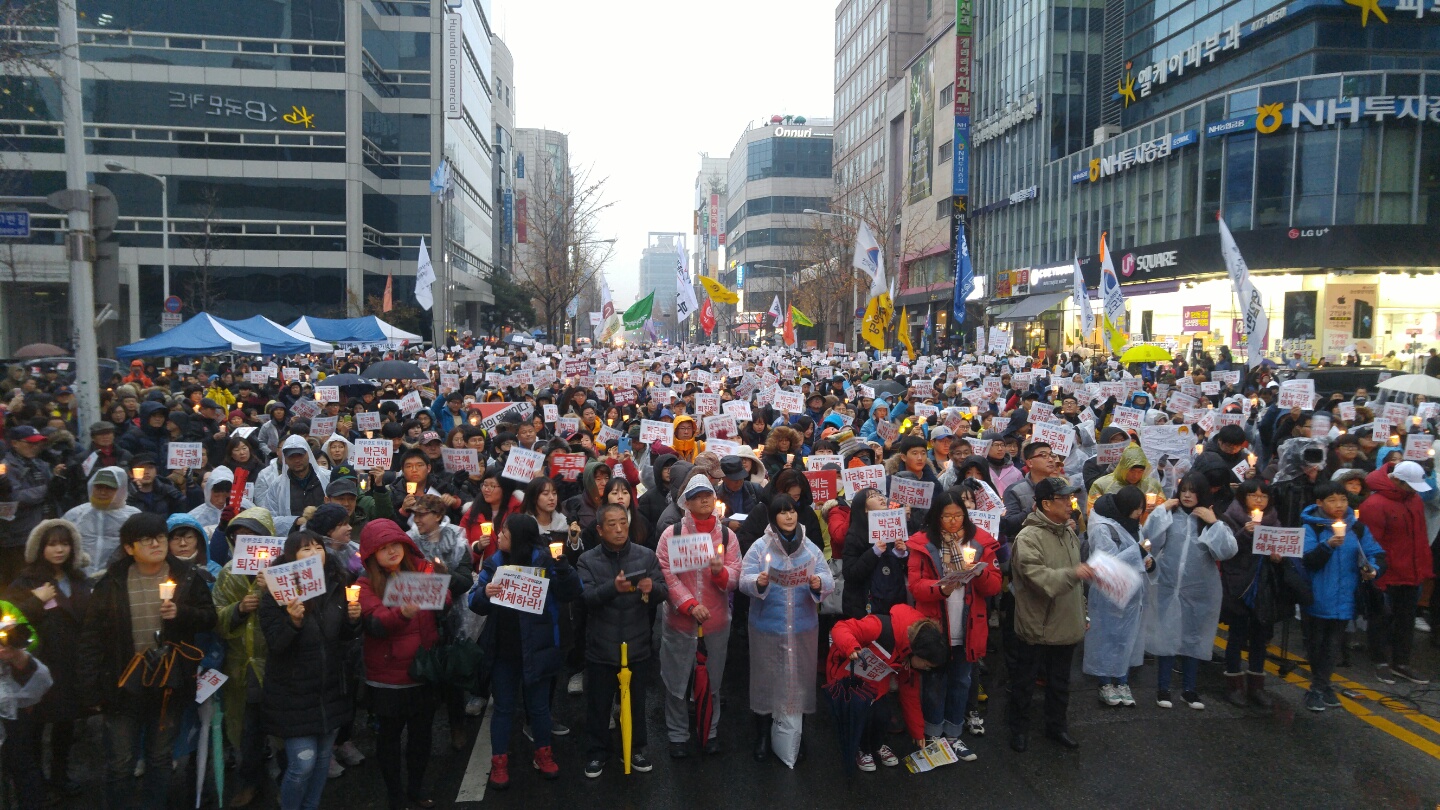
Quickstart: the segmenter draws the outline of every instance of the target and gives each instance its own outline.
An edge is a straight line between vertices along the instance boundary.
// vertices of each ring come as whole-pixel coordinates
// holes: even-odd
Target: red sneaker
[[[508,755],[496,755],[492,757],[492,768],[488,782],[490,788],[497,790],[503,790],[507,788],[509,784],[508,765]]]
[[[558,778],[559,774],[559,769],[553,758],[552,749],[549,745],[535,749],[533,763],[534,768],[538,770],[544,779],[551,780]]]

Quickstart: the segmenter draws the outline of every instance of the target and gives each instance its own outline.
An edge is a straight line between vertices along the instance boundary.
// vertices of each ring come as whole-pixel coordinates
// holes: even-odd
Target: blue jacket
[[[463,421],[465,417],[465,411],[463,407],[459,417],[451,413],[446,405],[446,398],[441,396],[434,401],[429,409],[434,420],[437,431],[443,439],[448,433]]]
[[[529,567],[543,569],[543,576],[551,580],[543,614],[533,614],[502,606],[493,606],[484,588],[492,581],[499,566],[504,565],[503,553],[499,552],[486,559],[471,592],[470,609],[480,615],[489,615],[494,611],[510,610],[518,617],[523,675],[526,684],[559,674],[564,658],[561,648],[558,620],[560,603],[572,601],[580,596],[582,588],[578,573],[563,558],[556,560],[536,548]],[[497,615],[488,621],[479,641],[482,648],[493,661],[496,654],[496,634],[499,623]]]
[[[1333,535],[1332,520],[1319,512],[1318,506],[1312,504],[1302,511],[1301,518],[1305,533],[1303,562],[1313,590],[1313,603],[1305,610],[1308,615],[1324,619],[1351,620],[1355,615],[1355,595],[1360,582],[1359,561],[1362,550],[1370,565],[1378,569],[1382,568],[1384,551],[1363,524],[1358,522],[1354,510],[1347,508],[1345,520],[1348,527],[1344,542],[1339,548],[1332,549],[1327,542]]]
[[[881,441],[878,435],[875,413],[878,408],[883,407],[888,409],[886,421],[893,421],[903,416],[906,411],[906,403],[902,401],[892,406],[890,402],[884,397],[878,397],[872,403],[869,413],[869,418],[861,427],[861,438],[870,441],[880,443]]]

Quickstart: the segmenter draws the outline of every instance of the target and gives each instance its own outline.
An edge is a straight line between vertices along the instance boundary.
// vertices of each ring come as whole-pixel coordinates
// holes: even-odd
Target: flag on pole
[[[453,195],[453,183],[452,168],[447,159],[442,158],[442,160],[430,177],[430,192],[432,196],[438,196],[444,199],[450,199]]]
[[[382,312],[389,312],[393,307],[393,276],[387,275],[387,279],[382,302]]]
[[[790,312],[796,326],[803,327],[814,327],[813,321],[796,307],[790,306]]]
[[[855,249],[852,260],[854,267],[867,274],[871,281],[869,297],[874,298],[886,293],[886,283],[882,252],[878,242],[867,224],[862,221],[857,231]]]
[[[1073,267],[1073,289],[1072,294],[1080,310],[1082,323],[1082,340],[1088,340],[1089,336],[1093,334],[1095,327],[1095,318],[1083,277],[1080,264],[1076,257]]]
[[[965,323],[965,302],[974,290],[974,275],[963,220],[957,223],[956,254],[956,264],[954,294],[952,306],[955,328],[959,328]]]
[[[882,290],[880,295],[870,298],[864,313],[862,322],[861,335],[873,348],[881,350],[885,348],[884,332],[893,315],[893,308],[889,294]]]
[[[1111,255],[1107,245],[1107,234],[1103,232],[1100,245],[1101,265],[1101,282],[1100,286],[1103,302],[1104,325],[1108,346],[1111,352],[1120,353],[1128,339],[1125,331],[1120,326],[1125,317],[1125,303]]]
[[[782,333],[784,343],[788,346],[794,346],[796,342],[794,315],[794,309],[791,308],[787,310]]]
[[[771,319],[772,326],[778,325],[782,317],[783,312],[778,295],[775,295],[772,305],[767,314]]]
[[[571,299],[566,308],[566,318],[575,318],[578,312],[579,302],[579,297],[578,295]]]
[[[599,341],[604,342],[608,341],[622,329],[623,325],[619,316],[616,312],[613,300],[613,295],[608,285],[608,280],[602,279],[601,286],[601,297],[602,307],[600,324],[596,327],[596,334]]]
[[[1239,304],[1239,311],[1243,316],[1243,331],[1247,344],[1247,366],[1254,367],[1263,360],[1264,345],[1268,331],[1268,316],[1261,295],[1249,277],[1248,267],[1235,242],[1232,234],[1223,218],[1216,215],[1219,222],[1222,255]]]
[[[714,307],[711,299],[707,297],[706,301],[702,304],[699,316],[700,322],[705,335],[709,337],[712,333],[717,323],[714,311]]]
[[[897,339],[906,349],[909,357],[912,361],[916,356],[910,335],[910,332],[907,309],[902,308],[899,318],[897,332]]]
[[[653,308],[654,290],[649,295],[633,304],[623,315],[624,330],[631,330],[640,329],[651,316]]]
[[[677,240],[676,247],[678,260],[677,273],[676,308],[676,317],[677,323],[683,323],[687,318],[698,310],[698,305],[688,268],[688,259],[683,243]]]
[[[700,281],[710,298],[719,304],[733,305],[738,303],[739,297],[737,293],[731,291],[716,280],[702,275]]]
[[[419,257],[415,280],[415,300],[424,310],[430,310],[433,306],[433,298],[432,287],[436,279],[434,270],[423,236],[420,244]]]

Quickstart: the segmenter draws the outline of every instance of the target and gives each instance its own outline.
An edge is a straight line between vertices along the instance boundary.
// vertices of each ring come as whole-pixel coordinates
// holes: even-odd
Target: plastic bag
[[[776,713],[771,728],[771,747],[776,757],[792,770],[798,758],[800,744],[803,727],[803,713],[784,714]]]
[[[843,595],[845,583],[843,577],[843,559],[832,559],[827,561],[834,583],[833,589],[825,596],[820,605],[819,610],[820,615],[832,615],[836,616],[843,615]]]

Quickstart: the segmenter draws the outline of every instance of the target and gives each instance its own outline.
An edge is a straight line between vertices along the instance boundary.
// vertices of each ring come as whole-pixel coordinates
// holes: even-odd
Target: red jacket
[[[1370,473],[1365,480],[1373,493],[1360,505],[1359,518],[1386,553],[1385,570],[1375,582],[1381,590],[1389,585],[1418,586],[1433,575],[1433,563],[1421,497],[1413,492],[1402,492],[1389,476],[1395,465],[1391,463]]]
[[[849,506],[841,500],[837,500],[837,504],[830,511],[826,517],[827,524],[831,540],[831,559],[843,559],[844,541],[849,528],[851,510]]]
[[[967,661],[976,662],[985,656],[988,637],[988,615],[986,599],[999,593],[1001,588],[1001,577],[996,560],[997,543],[987,532],[977,528],[973,544],[979,547],[979,561],[987,563],[987,567],[967,584],[964,595],[966,618],[964,637]],[[908,542],[908,586],[917,610],[925,616],[938,622],[949,639],[948,612],[945,608],[945,597],[939,586],[939,567],[935,558],[936,549],[923,531],[912,535]]]
[[[405,619],[399,607],[386,607],[373,589],[367,572],[361,574],[358,580],[363,624],[365,631],[363,648],[366,679],[380,683],[398,685],[414,684],[408,673],[412,661],[420,650],[432,648],[439,640],[435,611],[421,610],[411,619]],[[402,543],[407,549],[407,554],[416,564],[415,570],[429,574],[434,570],[413,541],[395,522],[387,519],[377,519],[369,522],[361,532],[360,553],[362,561],[366,561],[381,548],[393,542]]]
[[[889,656],[881,656],[894,670],[899,683],[899,700],[905,725],[912,740],[920,740],[925,738],[923,717],[920,698],[921,676],[907,664],[911,656],[910,643],[910,629],[913,624],[926,618],[916,609],[903,604],[891,607],[890,614],[895,642]],[[883,626],[879,617],[870,615],[859,619],[846,619],[837,623],[831,631],[831,645],[827,660],[827,682],[834,682],[849,675],[849,656],[864,647],[873,645],[880,637]],[[889,691],[889,678],[869,684],[878,699]],[[881,651],[872,646],[872,651],[879,655]]]

